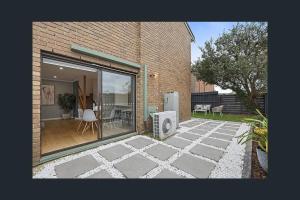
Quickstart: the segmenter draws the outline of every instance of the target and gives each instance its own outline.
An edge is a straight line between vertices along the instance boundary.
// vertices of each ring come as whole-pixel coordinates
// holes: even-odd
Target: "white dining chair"
[[[82,132],[82,135],[90,126],[91,125],[92,127],[92,131],[94,135],[94,126],[93,126],[95,122],[95,125],[98,129],[97,120],[97,119],[94,112],[92,111],[94,110],[89,109],[85,109],[83,113],[83,121],[86,122],[84,128]]]

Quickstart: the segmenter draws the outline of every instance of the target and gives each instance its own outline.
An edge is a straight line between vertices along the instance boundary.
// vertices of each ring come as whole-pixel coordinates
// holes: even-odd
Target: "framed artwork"
[[[44,105],[53,105],[54,103],[54,85],[41,85],[41,104]]]

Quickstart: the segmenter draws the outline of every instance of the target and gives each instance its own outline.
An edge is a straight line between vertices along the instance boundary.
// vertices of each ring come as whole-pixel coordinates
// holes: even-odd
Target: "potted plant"
[[[64,111],[63,115],[62,113],[62,118],[65,119],[69,119],[70,117],[70,111],[74,109],[75,107],[76,100],[76,96],[74,94],[66,93],[64,94],[59,94],[58,99],[58,103]]]
[[[259,113],[258,119],[254,119],[246,118],[245,121],[247,121],[251,123],[251,128],[249,132],[246,132],[239,136],[237,137],[239,138],[238,142],[243,144],[250,140],[252,140],[258,143],[258,146],[256,150],[258,159],[261,167],[262,167],[265,172],[268,172],[268,119],[264,116],[263,116],[261,112],[257,109],[258,115]]]

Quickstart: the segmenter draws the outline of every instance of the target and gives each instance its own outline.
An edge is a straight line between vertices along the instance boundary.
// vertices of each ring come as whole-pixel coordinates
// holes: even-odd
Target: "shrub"
[[[77,97],[73,94],[67,93],[63,94],[59,94],[58,101],[58,103],[64,111],[65,113],[69,113],[71,110],[75,108],[76,98]]]
[[[249,132],[246,132],[242,134],[239,136],[237,137],[239,138],[238,143],[242,143],[243,144],[250,140],[256,141],[261,149],[266,152],[268,152],[268,119],[264,116],[262,114],[257,108],[256,110],[260,119],[255,119],[245,118],[245,122],[246,121],[251,123],[251,128]]]

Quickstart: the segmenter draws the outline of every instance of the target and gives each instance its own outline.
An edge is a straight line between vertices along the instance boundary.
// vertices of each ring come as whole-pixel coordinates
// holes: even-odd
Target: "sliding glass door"
[[[131,132],[135,130],[135,81],[133,76],[131,75],[110,71],[103,70],[101,76],[102,82],[101,80],[102,88],[101,86],[102,98],[102,137],[105,138],[112,137],[117,135],[126,133]]]
[[[135,131],[135,77],[132,75],[96,67],[87,63],[72,60],[68,60],[60,57],[53,57],[49,55],[45,55],[42,60],[41,81],[41,153],[44,155],[108,138]]]

